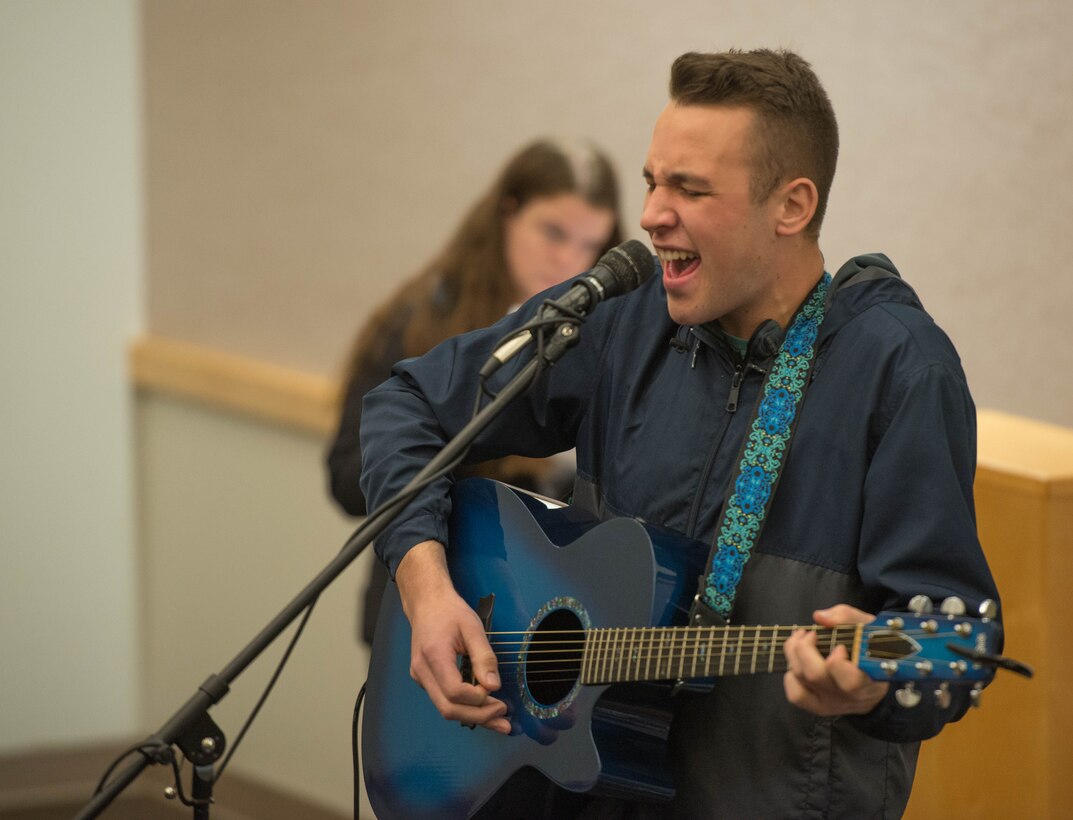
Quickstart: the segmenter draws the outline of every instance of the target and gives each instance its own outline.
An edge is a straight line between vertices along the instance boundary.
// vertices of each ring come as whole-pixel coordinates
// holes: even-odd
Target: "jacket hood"
[[[923,307],[914,290],[901,277],[893,262],[881,252],[856,256],[847,261],[838,271],[829,287],[825,305],[825,318],[820,332],[821,344],[859,314],[878,304],[887,303],[899,304],[923,311]],[[767,320],[758,327],[749,341],[749,353],[747,358],[761,364],[771,360],[781,345],[784,332],[773,320]],[[710,347],[722,347],[737,355],[719,325],[718,320],[690,328],[693,334]]]
[[[867,309],[881,303],[893,303],[903,305],[923,311],[923,307],[916,293],[901,277],[896,267],[886,255],[879,253],[854,256],[838,270],[828,291],[822,335],[831,335],[853,318]]]

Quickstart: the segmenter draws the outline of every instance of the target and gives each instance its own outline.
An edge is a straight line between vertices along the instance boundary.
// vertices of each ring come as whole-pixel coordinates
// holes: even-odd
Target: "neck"
[[[802,240],[803,244],[789,249],[781,258],[777,257],[771,262],[778,274],[765,305],[766,315],[751,316],[732,327],[720,320],[724,331],[736,337],[749,339],[763,321],[774,320],[785,331],[798,309],[823,275],[824,269],[824,259],[815,241]]]
[[[787,664],[781,648],[799,626],[723,626],[719,627],[671,627],[602,629],[590,630],[586,636],[582,664],[582,682],[587,684],[715,677],[787,671]],[[859,624],[833,627],[804,627],[817,633],[819,651],[826,657],[837,645],[845,646],[855,658],[861,632]]]

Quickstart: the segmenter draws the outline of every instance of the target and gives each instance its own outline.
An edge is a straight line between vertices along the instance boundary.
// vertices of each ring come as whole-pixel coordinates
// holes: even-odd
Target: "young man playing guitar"
[[[885,256],[850,259],[833,279],[826,274],[818,235],[835,169],[839,138],[831,103],[808,63],[790,51],[762,51],[683,55],[671,67],[670,101],[656,122],[643,173],[648,188],[641,223],[656,250],[662,274],[593,312],[575,349],[477,439],[468,460],[478,461],[514,453],[537,457],[576,447],[579,463],[574,503],[601,520],[623,515],[653,523],[717,547],[698,588],[698,607],[737,624],[862,624],[882,609],[903,609],[913,595],[963,597],[971,607],[998,596],[976,535],[972,492],[975,452],[975,411],[956,352]],[[529,775],[519,775],[486,806],[482,817],[898,817],[908,800],[919,742],[966,712],[969,691],[955,688],[906,708],[895,701],[895,688],[866,675],[841,647],[822,655],[813,631],[801,630],[785,641],[785,675],[719,680],[709,694],[682,702],[670,731],[669,752],[676,794],[670,808],[590,795],[565,795]],[[456,594],[445,556],[450,481],[445,478],[428,487],[382,535],[376,546],[395,578],[412,632],[411,674],[444,718],[510,734],[497,661],[472,603]],[[450,340],[422,358],[398,363],[393,378],[366,396],[362,427],[363,487],[373,509],[394,495],[470,417],[480,367],[502,337],[538,311],[539,297],[494,327]],[[469,657],[476,683],[464,682],[458,656]],[[518,359],[503,366],[497,381],[522,367]],[[600,570],[614,585],[614,564]]]

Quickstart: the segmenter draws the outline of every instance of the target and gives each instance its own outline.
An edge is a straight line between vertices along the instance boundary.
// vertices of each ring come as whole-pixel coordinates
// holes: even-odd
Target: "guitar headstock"
[[[1004,666],[1031,675],[1031,670],[996,655],[1000,627],[995,621],[997,606],[991,600],[981,603],[978,617],[965,616],[966,607],[960,599],[948,598],[942,602],[939,614],[933,614],[930,598],[917,596],[910,602],[911,612],[883,612],[872,622],[862,628],[857,662],[860,668],[875,680],[906,683],[897,693],[897,700],[902,706],[911,707],[919,703],[923,693],[914,686],[918,682],[941,682],[935,693],[942,707],[950,703],[950,685],[971,686],[974,706],[978,704],[980,690],[993,678],[996,667]]]

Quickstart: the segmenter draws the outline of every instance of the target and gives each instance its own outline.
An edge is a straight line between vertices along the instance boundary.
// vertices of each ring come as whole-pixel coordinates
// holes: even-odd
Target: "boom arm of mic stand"
[[[149,736],[143,747],[170,747],[205,715],[208,709],[226,695],[230,684],[273,642],[292,621],[305,611],[366,546],[392,522],[411,499],[414,489],[428,477],[443,469],[468,449],[474,439],[513,399],[525,392],[548,361],[531,360],[499,392],[420,472],[401,492],[378,509],[354,532],[334,559],[217,675],[210,676],[191,698],[154,734]],[[141,758],[123,770],[85,805],[74,820],[87,820],[98,816],[143,770],[156,761],[143,751]]]

